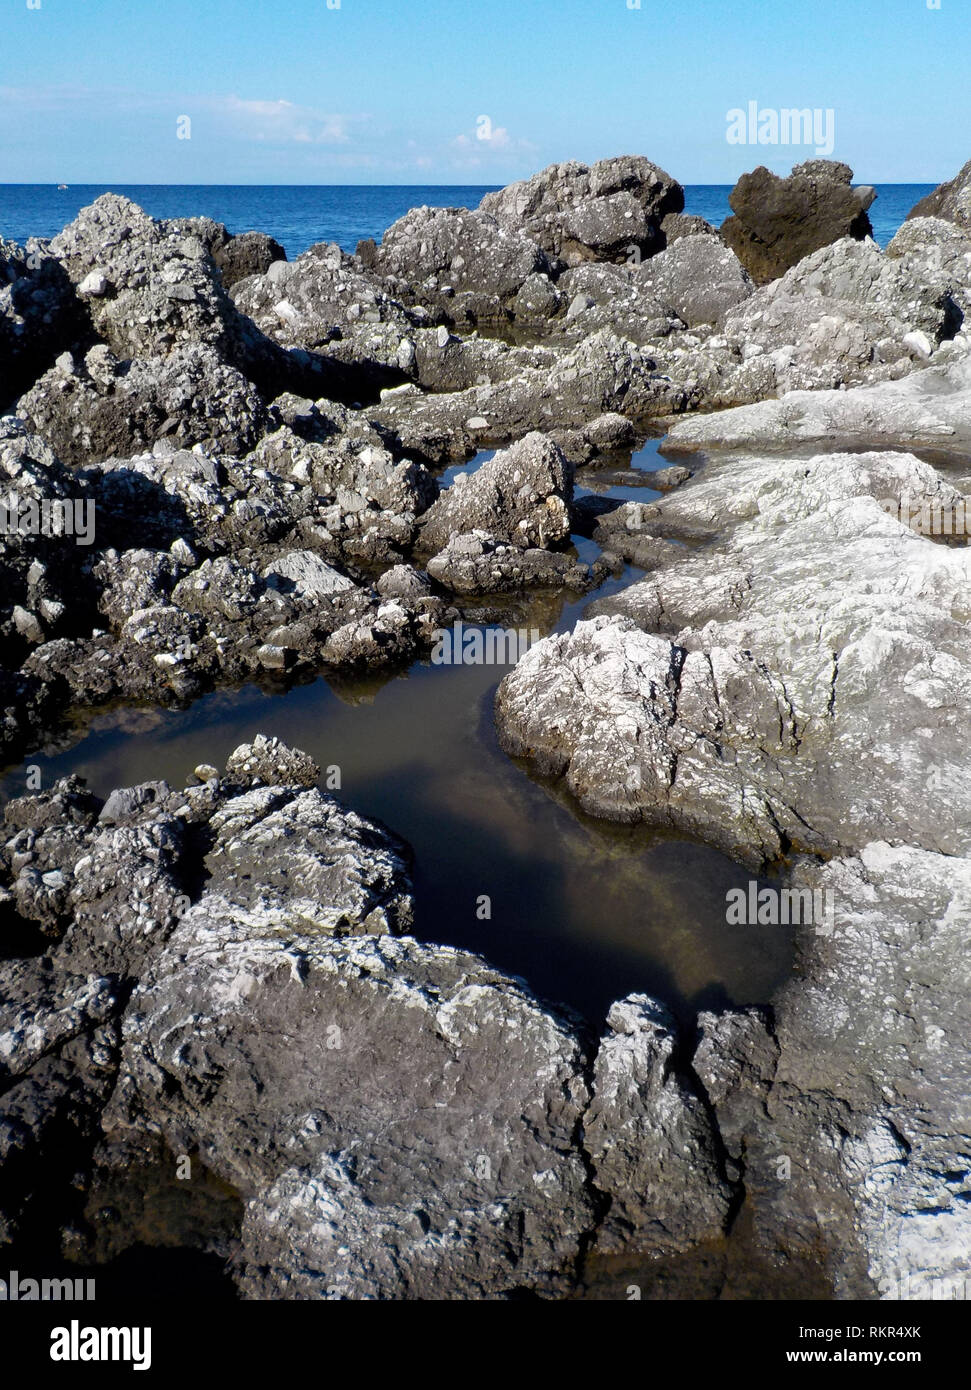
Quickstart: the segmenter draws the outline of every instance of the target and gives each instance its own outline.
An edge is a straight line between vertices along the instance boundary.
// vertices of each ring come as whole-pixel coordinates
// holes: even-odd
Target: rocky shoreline
[[[705,1298],[724,1292],[726,1251],[740,1234],[780,1287],[804,1263],[836,1298],[903,1298],[971,1280],[971,1064],[968,1037],[971,804],[962,773],[971,562],[962,518],[971,483],[970,166],[918,207],[883,252],[868,236],[873,190],[854,188],[847,166],[813,160],[782,181],[760,169],[740,181],[722,230],[684,215],[683,189],[645,158],[553,167],[468,209],[417,208],[353,256],[321,244],[289,263],[273,239],[193,218],[157,223],[125,199],[105,194],[53,240],[0,244],[0,450],[4,764],[110,703],[185,706],[212,689],[394,672],[426,658],[451,624],[588,593],[581,621],[532,645],[498,687],[495,720],[503,749],[589,816],[693,837],[835,904],[827,930],[802,929],[796,977],[765,1007],[701,1013],[690,1030],[644,993],[617,1000],[603,1025],[576,1017],[470,953],[413,938],[412,857],[403,841],[320,790],[320,769],[270,730],[182,788],[151,782],[97,799],[74,777],[9,801],[0,838],[0,1249],[44,1248],[87,1269],[138,1247],[196,1250],[223,1260],[242,1298],[565,1298],[583,1290],[599,1261],[633,1261],[659,1274],[655,1297],[680,1297],[709,1261]],[[577,492],[577,479],[622,472],[639,441],[663,428],[671,460],[648,503]],[[596,591],[628,564],[640,574],[618,593]],[[477,460],[444,487],[442,467]]]

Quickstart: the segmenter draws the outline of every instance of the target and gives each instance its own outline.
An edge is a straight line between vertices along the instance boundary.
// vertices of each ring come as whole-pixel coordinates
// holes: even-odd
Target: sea
[[[130,198],[156,219],[205,215],[226,225],[233,234],[256,229],[276,238],[292,259],[317,242],[335,242],[351,253],[362,238],[380,239],[389,226],[412,208],[421,205],[475,208],[492,186],[432,185],[359,186],[213,185],[74,185],[61,189],[54,185],[0,184],[0,237],[22,243],[30,236],[52,237],[101,194],[111,191]],[[885,247],[914,205],[935,187],[923,184],[878,184],[878,197],[870,211],[876,242]],[[688,185],[685,190],[687,213],[701,216],[717,226],[731,213],[728,200],[732,185]]]

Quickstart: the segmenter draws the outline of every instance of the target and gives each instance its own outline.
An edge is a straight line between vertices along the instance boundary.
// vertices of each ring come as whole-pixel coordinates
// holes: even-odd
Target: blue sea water
[[[225,224],[234,233],[256,228],[278,239],[291,259],[318,241],[335,241],[346,251],[353,252],[359,240],[369,237],[379,240],[391,224],[417,205],[476,207],[490,186],[341,186],[75,185],[63,190],[51,185],[0,184],[0,237],[22,242],[29,236],[52,237],[100,194],[110,191],[127,196],[156,218],[205,215]],[[916,202],[932,190],[933,185],[892,184],[878,186],[878,197],[870,211],[876,241],[883,246],[890,240]],[[729,185],[686,186],[686,210],[718,225],[729,215]]]

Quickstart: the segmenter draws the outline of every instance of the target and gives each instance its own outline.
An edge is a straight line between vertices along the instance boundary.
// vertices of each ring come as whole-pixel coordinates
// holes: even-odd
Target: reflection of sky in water
[[[492,721],[492,696],[503,668],[418,666],[388,682],[340,683],[338,693],[322,679],[279,696],[255,689],[213,693],[183,712],[124,709],[100,716],[72,749],[24,760],[44,767],[43,784],[76,771],[97,794],[156,777],[180,787],[202,761],[222,766],[232,749],[263,731],[311,753],[322,766],[340,765],[340,799],[361,813],[382,820],[411,844],[415,852],[416,936],[477,951],[504,969],[523,975],[540,995],[571,1004],[598,1021],[612,999],[636,990],[656,994],[678,1008],[766,1001],[790,971],[791,941],[786,928],[730,927],[725,922],[725,890],[748,882],[748,873],[712,849],[590,821],[527,776],[499,749]],[[563,602],[547,597],[509,617],[510,626],[570,629],[593,596]],[[652,440],[634,459],[634,467],[665,467]],[[596,596],[624,587],[640,573],[630,567],[600,588]],[[478,921],[475,905],[482,894],[491,898],[492,920]],[[22,771],[4,782],[5,797],[23,791]],[[582,558],[591,559],[597,548],[580,539]],[[652,489],[621,489],[650,501]]]

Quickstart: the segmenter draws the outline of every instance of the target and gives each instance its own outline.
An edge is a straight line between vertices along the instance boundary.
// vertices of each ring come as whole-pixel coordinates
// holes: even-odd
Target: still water
[[[500,968],[525,977],[540,996],[571,1005],[597,1025],[613,1000],[635,990],[659,996],[686,1020],[700,1008],[768,1001],[791,971],[792,941],[785,927],[731,927],[725,922],[726,891],[749,882],[748,872],[706,846],[594,821],[580,814],[564,795],[533,780],[499,749],[492,716],[493,694],[507,667],[466,665],[436,666],[426,661],[383,681],[352,682],[321,679],[283,693],[254,686],[210,694],[184,710],[122,708],[103,712],[24,761],[43,769],[43,783],[76,772],[102,797],[115,787],[158,778],[182,787],[200,762],[222,766],[232,749],[263,731],[311,753],[322,767],[340,768],[339,798],[361,814],[381,820],[409,842],[415,853],[416,936],[476,951]],[[630,566],[590,596],[545,597],[525,608],[526,624],[545,632],[571,629],[590,601],[633,582],[641,573]],[[649,472],[667,464],[653,439],[619,470],[615,487],[608,472],[591,479],[600,495],[653,500]],[[24,769],[11,769],[0,787],[5,797],[24,791]],[[476,906],[483,895],[491,900],[491,919],[481,921]],[[585,560],[597,554],[591,541],[576,540]],[[466,466],[481,467],[485,453]]]

